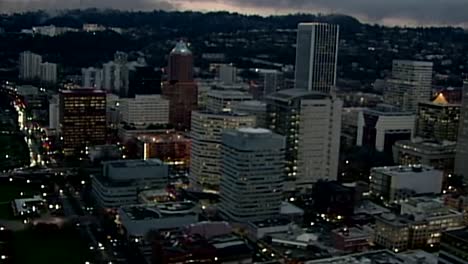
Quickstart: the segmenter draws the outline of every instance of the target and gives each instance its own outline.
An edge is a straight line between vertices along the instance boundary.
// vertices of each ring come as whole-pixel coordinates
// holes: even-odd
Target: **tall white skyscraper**
[[[82,71],[82,86],[86,88],[90,88],[101,89],[103,85],[103,70],[98,68],[90,67],[88,68],[83,68]]]
[[[53,63],[46,62],[40,64],[40,80],[47,83],[57,83],[57,64]]]
[[[459,132],[458,137],[456,154],[455,163],[455,174],[460,175],[464,177],[464,182],[468,184],[468,82],[464,82],[463,92],[462,103],[460,111],[461,111],[461,118],[459,124]]]
[[[337,175],[341,127],[341,119],[343,102],[333,96],[324,93],[312,92],[302,89],[290,89],[280,91],[267,97],[267,107],[269,128],[276,133],[286,137],[286,172],[288,183],[286,188],[297,188],[302,189],[311,187],[311,185],[319,180],[337,180]]]
[[[36,54],[29,51],[25,51],[25,52],[20,53],[19,60],[19,75],[20,79],[25,80],[29,80],[33,79],[40,78],[41,72],[42,56]]]
[[[225,131],[222,136],[222,142],[221,151],[222,155],[221,170],[220,201],[219,208],[223,215],[230,220],[244,222],[270,219],[278,216],[281,206],[284,177],[284,166],[285,144],[284,137],[273,133],[269,130],[265,129],[245,128],[240,128],[236,130]]]
[[[295,80],[295,88],[326,93],[330,93],[336,84],[337,63],[339,38],[339,26],[325,23],[301,23],[298,25],[296,55]]]
[[[218,192],[221,175],[220,167],[221,157],[221,148],[220,150],[222,132],[226,129],[234,129],[242,127],[251,127],[255,126],[255,117],[250,115],[225,112],[193,111],[191,121],[191,134],[192,140],[191,153],[190,176],[191,185],[196,188],[200,188],[204,190]]]
[[[387,86],[384,92],[384,99],[385,103],[397,106],[404,111],[417,112],[419,102],[426,102],[430,101],[432,94],[432,76],[433,62],[401,60],[394,60],[392,68],[392,77],[387,82]]]

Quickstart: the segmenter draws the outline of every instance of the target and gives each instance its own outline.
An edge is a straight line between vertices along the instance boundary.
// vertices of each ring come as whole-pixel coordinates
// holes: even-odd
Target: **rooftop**
[[[447,231],[446,234],[451,236],[459,238],[468,242],[468,228],[463,228],[465,229],[460,229],[451,231]]]
[[[373,251],[344,256],[330,258],[326,259],[315,260],[304,262],[307,264],[368,264],[375,263],[398,264],[404,264],[405,262],[397,257],[395,254],[388,250],[380,250],[376,251]]]
[[[184,41],[180,40],[182,41],[177,42],[176,46],[172,49],[171,54],[184,55],[191,55],[192,53],[189,49],[187,45]]]
[[[250,226],[251,225],[257,228],[262,228],[279,226],[283,226],[291,224],[291,221],[285,218],[276,218],[274,219],[269,219],[260,221],[250,222]]]
[[[309,99],[322,100],[331,97],[327,94],[322,93],[318,92],[309,91],[305,89],[299,89],[295,88],[297,89],[292,89],[282,90],[268,96],[267,98],[274,100],[287,101],[295,99]]]
[[[396,141],[395,146],[406,150],[418,152],[426,154],[455,154],[456,148],[456,142],[446,141],[440,142],[429,140],[416,139],[412,141],[408,140]]]
[[[121,212],[128,216],[132,221],[138,221],[156,219],[173,216],[178,216],[192,214],[194,214],[195,204],[191,202],[168,202],[155,205],[137,205],[122,207]]]
[[[105,91],[97,89],[85,88],[77,88],[79,89],[61,90],[60,89],[60,93],[69,95],[74,94],[94,94],[105,95],[106,93]]]
[[[391,176],[398,176],[408,174],[420,173],[437,171],[432,167],[424,165],[401,165],[397,166],[390,166],[378,167],[372,168],[372,172],[377,172],[384,173]]]
[[[161,160],[157,159],[150,159],[146,160],[121,160],[104,162],[104,166],[109,166],[115,168],[129,168],[146,167],[163,166],[164,164]]]
[[[249,134],[271,134],[272,132],[270,130],[262,128],[242,127],[244,128],[239,128],[238,131],[242,133]]]
[[[372,108],[368,108],[363,111],[367,113],[382,116],[410,116],[414,115],[413,113],[409,112],[404,112],[395,106],[386,104],[378,104],[376,107]]]

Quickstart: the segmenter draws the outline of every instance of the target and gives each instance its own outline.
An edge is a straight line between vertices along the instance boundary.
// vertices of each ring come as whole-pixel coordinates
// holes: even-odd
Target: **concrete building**
[[[221,146],[222,132],[226,129],[234,129],[242,127],[251,127],[255,125],[255,117],[247,114],[227,113],[216,113],[204,111],[194,111],[192,114],[192,129],[191,133],[192,141],[191,155],[190,174],[190,178],[192,186],[200,187],[205,190],[218,191],[221,175],[221,170],[220,166],[221,160]]]
[[[50,129],[59,130],[60,128],[60,102],[59,95],[54,95],[49,101],[49,127]]]
[[[60,106],[59,110],[60,116],[60,130],[63,137],[63,151],[66,156],[71,156],[79,154],[87,147],[95,145],[101,145],[106,143],[106,93],[100,90],[88,89],[76,89],[72,90],[60,90]]]
[[[120,101],[120,111],[123,122],[139,127],[146,127],[153,124],[169,124],[169,101],[165,99],[160,95],[135,95],[135,98],[122,98]]]
[[[107,91],[126,98],[129,88],[129,77],[130,71],[128,65],[128,57],[126,53],[120,52],[116,52],[114,55],[114,60],[103,64],[103,88]]]
[[[332,233],[333,244],[336,249],[341,250],[347,252],[359,252],[366,251],[370,247],[370,243],[371,237],[369,233],[357,227],[349,227],[351,228],[344,227],[346,228],[341,228],[333,230]]]
[[[258,90],[262,91],[262,95],[261,97],[263,98],[280,90],[285,89],[285,80],[284,75],[281,71],[273,69],[260,69],[256,68],[255,71],[259,76],[259,78],[256,82],[256,85],[259,86]]]
[[[375,251],[370,251],[348,255],[329,258],[309,261],[304,262],[307,264],[375,264],[380,263],[393,264],[437,264],[437,258],[432,254],[422,250],[418,250],[405,252],[397,254],[389,250],[373,250]]]
[[[269,219],[277,217],[280,212],[282,197],[284,174],[284,165],[285,143],[284,137],[273,133],[266,129],[244,128],[240,128],[236,130],[225,131],[222,136],[222,149],[221,153],[222,157],[221,174],[220,197],[219,209],[224,216],[232,221],[241,222],[255,221]]]
[[[86,88],[92,88],[99,89],[103,88],[104,77],[103,70],[98,68],[90,67],[88,68],[82,68],[82,86]]]
[[[43,82],[53,84],[57,83],[57,73],[58,75],[57,68],[57,64],[48,62],[45,62],[40,64],[40,80]]]
[[[407,202],[401,204],[402,207],[399,215],[389,214],[384,214],[376,218],[376,225],[374,231],[374,242],[379,245],[396,252],[403,251],[410,249],[421,249],[427,247],[432,247],[440,243],[442,232],[449,230],[461,229],[464,225],[463,214],[444,206],[440,201],[435,201],[429,198],[423,197],[418,198],[412,198]]]
[[[168,166],[159,160],[154,159],[152,160],[120,160],[104,162],[102,175],[93,175],[92,180],[92,193],[98,205],[105,208],[117,208],[121,206],[136,204],[138,203],[138,196],[139,192],[150,189],[160,189],[166,187],[168,180]]]
[[[207,95],[207,99],[206,110],[214,112],[231,112],[234,107],[241,102],[253,100],[253,96],[246,92],[227,90],[218,90],[214,89],[209,91]]]
[[[468,184],[468,82],[464,83],[463,91],[461,111],[461,115],[457,145],[456,157],[455,162],[455,174],[460,175],[464,177],[464,182]]]
[[[255,127],[263,128],[267,128],[268,127],[267,120],[267,105],[265,102],[253,100],[249,100],[251,101],[244,101],[237,104],[232,107],[232,111],[239,113],[245,113],[250,115],[255,116],[256,120]]]
[[[367,108],[355,107],[347,107],[343,108],[342,119],[342,124],[341,135],[342,145],[349,147],[355,146],[357,142],[358,132],[358,122],[361,112]]]
[[[298,26],[296,50],[295,84],[295,88],[326,93],[329,94],[334,88],[336,84],[337,61],[338,55],[339,33],[339,26],[325,23],[300,23]]]
[[[378,198],[387,203],[398,203],[402,200],[406,199],[417,194],[439,194],[442,190],[443,172],[428,166],[423,165],[397,166],[371,168],[370,185],[370,189],[371,195]]]
[[[451,264],[455,263],[464,264],[468,264],[468,254],[467,256],[468,248],[468,228],[463,229],[448,231],[442,233],[441,243],[440,247],[438,263],[443,264]]]
[[[123,206],[118,211],[119,221],[126,231],[127,235],[131,240],[145,238],[149,231],[168,230],[181,228],[198,222],[198,214],[196,210],[196,205],[191,202],[168,202],[155,205],[135,205]]]
[[[231,64],[223,64],[219,66],[219,68],[218,77],[219,81],[225,84],[230,85],[236,83],[237,83],[237,68]]]
[[[398,107],[403,111],[407,111],[416,113],[418,108],[418,104],[422,102],[428,102],[432,95],[432,73],[433,63],[431,62],[400,60],[394,60],[392,68],[392,77],[387,82],[387,87],[384,92],[384,100],[386,103],[394,105]]]
[[[41,72],[42,56],[36,54],[29,51],[25,51],[25,52],[20,53],[19,60],[19,78],[23,80],[31,80],[35,79],[40,78]]]
[[[191,112],[197,109],[198,93],[198,88],[193,78],[193,55],[185,42],[179,41],[169,54],[168,73],[168,80],[163,84],[162,93],[166,99],[168,99],[170,103],[169,120],[173,126],[180,130],[190,130],[191,120]]]
[[[267,97],[268,126],[276,133],[286,137],[286,163],[287,179],[289,183],[287,188],[303,188],[310,187],[315,182],[319,180],[336,180],[337,176],[341,126],[342,101],[330,95],[316,92],[310,92],[304,89],[291,89],[280,91]]]
[[[432,139],[440,142],[445,141],[451,141],[455,142],[457,141],[460,116],[460,105],[453,104],[449,104],[441,92],[432,102],[419,103],[418,114],[416,126],[416,136],[429,139]]]
[[[359,146],[364,146],[391,154],[394,143],[399,140],[408,140],[412,138],[414,133],[415,119],[415,115],[410,112],[402,112],[395,107],[387,105],[378,105],[376,108],[363,110],[359,115],[358,120],[357,140],[356,145]]]
[[[456,149],[456,143],[447,141],[439,143],[439,142],[417,139],[411,141],[409,140],[397,141],[393,147],[393,159],[396,164],[401,165],[407,165],[420,164],[430,166],[442,171],[446,174],[453,172]]]

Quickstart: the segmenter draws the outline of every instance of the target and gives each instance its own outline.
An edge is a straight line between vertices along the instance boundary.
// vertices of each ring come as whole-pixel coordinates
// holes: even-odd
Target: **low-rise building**
[[[397,203],[400,201],[417,194],[439,194],[442,190],[443,172],[425,165],[412,165],[408,166],[400,166],[378,167],[371,169],[370,184],[370,189],[371,195],[380,199],[386,203]]]
[[[336,249],[341,250],[347,252],[359,252],[366,251],[370,246],[370,234],[362,229],[356,227],[352,227],[348,228],[340,228],[332,231],[333,244]]]
[[[98,205],[107,208],[116,208],[122,206],[134,204],[138,203],[138,194],[142,191],[150,189],[160,189],[166,187],[168,180],[168,166],[159,160],[154,159],[152,160],[121,160],[104,162],[102,175],[93,175],[92,182],[92,193]]]
[[[155,205],[133,205],[121,207],[118,211],[118,218],[120,223],[126,232],[127,236],[132,239],[145,237],[150,231],[158,231],[176,229],[198,222],[198,215],[195,204],[191,202],[168,202]]]
[[[464,264],[468,264],[468,228],[464,228],[466,229],[455,230],[442,233],[441,243],[439,255],[439,264],[451,264],[455,263]]]

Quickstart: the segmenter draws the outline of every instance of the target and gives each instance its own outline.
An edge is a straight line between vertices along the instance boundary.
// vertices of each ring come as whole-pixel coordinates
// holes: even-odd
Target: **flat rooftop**
[[[380,104],[376,106],[376,107],[364,109],[364,112],[368,114],[376,115],[381,116],[413,116],[414,114],[410,112],[406,112],[399,110],[400,109],[395,106],[386,104]]]
[[[424,165],[401,165],[399,166],[388,166],[372,168],[372,172],[378,172],[386,174],[392,176],[398,176],[406,174],[424,173],[437,171],[432,167]]]
[[[191,202],[170,202],[154,205],[140,205],[126,206],[121,208],[121,211],[129,218],[134,221],[139,221],[157,219],[174,216],[181,216],[185,215],[194,214],[195,204]]]
[[[330,96],[324,93],[309,91],[305,89],[299,89],[295,88],[297,89],[292,89],[282,90],[268,96],[267,98],[274,100],[285,101],[287,101],[295,99],[310,99],[321,100],[329,98]]]
[[[404,264],[405,262],[397,257],[395,254],[388,250],[380,250],[376,251],[373,251],[344,256],[317,260],[307,261],[304,263],[309,264],[349,264],[370,263],[374,263],[397,264]]]
[[[403,140],[395,142],[395,146],[406,150],[418,152],[426,154],[455,154],[456,148],[456,142],[446,141],[440,142],[428,140],[413,141],[409,140]]]
[[[116,168],[129,168],[144,167],[148,167],[161,166],[165,164],[160,160],[158,159],[149,159],[147,160],[122,160],[105,162],[104,165]]]
[[[467,242],[468,244],[468,228],[464,228],[464,229],[455,230],[451,231],[447,231],[446,234],[451,236],[459,238]]]

